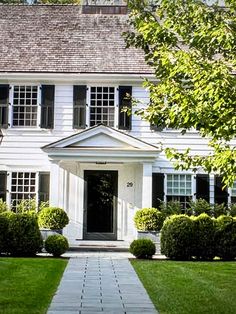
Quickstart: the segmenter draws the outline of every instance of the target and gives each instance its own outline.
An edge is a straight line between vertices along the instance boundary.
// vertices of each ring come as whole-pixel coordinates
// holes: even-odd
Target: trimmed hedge
[[[163,225],[161,232],[161,253],[168,257],[168,258],[180,260],[187,260],[191,259],[192,255],[192,246],[194,238],[194,227],[193,220],[189,216],[185,215],[173,215],[166,219]]]
[[[39,212],[38,219],[38,223],[40,227],[40,228],[53,229],[55,230],[62,229],[69,223],[69,219],[66,212],[63,209],[55,207],[45,207]]]
[[[45,248],[47,252],[53,254],[53,256],[58,257],[62,255],[64,253],[69,249],[69,245],[67,239],[62,235],[56,234],[58,235],[51,235],[46,239],[45,244]]]
[[[15,214],[11,213],[8,217],[8,241],[9,241],[6,245],[6,252],[16,256],[32,256],[41,251],[43,242],[41,236],[37,222],[35,217],[26,213],[21,213]]]
[[[0,216],[0,254],[5,252],[6,251],[6,247],[5,247],[8,241],[7,237],[8,233],[8,220],[7,216],[3,213],[1,213]]]
[[[139,210],[135,213],[134,219],[135,225],[135,226],[138,230],[143,231],[160,231],[161,227],[162,228],[164,220],[164,217],[160,211],[159,211],[155,208],[144,208]]]
[[[215,226],[212,218],[206,214],[202,214],[197,217],[193,217],[192,219],[194,224],[194,233],[193,250],[192,254],[198,259],[209,260],[213,259],[215,256]]]
[[[182,215],[174,215],[166,219],[161,230],[161,253],[171,259],[186,260],[193,258],[201,260],[211,260],[217,256],[224,260],[231,260],[236,258],[236,218],[223,215],[216,219],[211,217],[206,214],[202,214],[197,217]]]
[[[136,258],[151,259],[154,254],[155,254],[156,250],[155,244],[154,244],[152,240],[144,238],[140,239],[138,239],[133,241],[130,245],[130,253],[134,255]]]
[[[221,258],[225,260],[230,260],[236,258],[236,219],[232,217],[222,215],[215,220],[215,225],[216,231],[215,235],[216,251],[216,255]]]

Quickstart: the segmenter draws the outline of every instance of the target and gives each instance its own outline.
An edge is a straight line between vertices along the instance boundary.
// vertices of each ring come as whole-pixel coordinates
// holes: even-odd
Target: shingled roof
[[[138,74],[151,73],[150,69],[145,63],[143,53],[135,48],[126,49],[124,41],[121,35],[128,27],[126,14],[83,14],[80,6],[50,5],[29,5],[25,6],[19,5],[0,5],[0,72],[42,72],[53,73],[57,72],[62,73],[117,73]]]

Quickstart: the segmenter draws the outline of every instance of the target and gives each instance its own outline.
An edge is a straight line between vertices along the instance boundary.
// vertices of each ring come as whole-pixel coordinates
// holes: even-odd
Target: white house
[[[196,130],[185,134],[169,129],[159,130],[132,113],[131,117],[121,110],[125,106],[131,106],[130,100],[125,97],[127,93],[140,100],[140,106],[144,106],[148,101],[148,94],[142,86],[143,77],[152,77],[152,71],[145,63],[141,52],[133,48],[127,50],[121,34],[128,28],[126,7],[72,6],[42,5],[36,6],[0,5],[0,122],[1,132],[0,155],[0,197],[10,204],[24,198],[35,197],[40,201],[49,199],[51,205],[62,207],[69,214],[70,222],[64,233],[72,245],[79,239],[129,240],[136,238],[136,231],[133,224],[133,216],[137,208],[157,206],[160,199],[164,201],[174,199],[180,200],[184,205],[191,199],[204,198],[212,203],[236,201],[236,185],[227,191],[221,191],[221,179],[213,174],[209,175],[204,173],[199,169],[197,173],[175,171],[172,165],[161,151],[161,147],[174,147],[182,151],[188,147],[192,149],[193,153],[208,154],[207,140],[200,137]]]

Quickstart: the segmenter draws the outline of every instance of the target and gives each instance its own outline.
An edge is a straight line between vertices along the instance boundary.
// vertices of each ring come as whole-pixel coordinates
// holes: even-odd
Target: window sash
[[[236,197],[236,180],[233,184],[231,192],[231,196]]]
[[[116,88],[113,86],[91,86],[90,89],[89,120],[89,124],[90,126],[94,126],[101,123],[108,126],[113,127],[115,127],[116,119]]]
[[[22,200],[32,199],[35,198],[36,204],[40,204],[40,202],[45,202],[49,200],[50,180],[50,172],[44,172],[22,171],[14,171],[10,173],[10,179],[9,183],[10,187],[10,194],[9,205],[12,204],[12,207],[15,208],[18,202]]]
[[[189,207],[189,203],[192,199],[192,196],[175,196],[170,195],[166,197],[166,200],[167,202],[172,201],[177,201],[181,204],[183,211],[184,214],[184,209],[185,209]]]
[[[21,200],[32,199],[36,197],[36,172],[12,172],[11,181],[11,203],[13,207],[14,208]]]
[[[166,177],[166,194],[170,196],[192,196],[192,175],[184,174],[167,174]]]
[[[20,128],[24,127],[30,128],[34,128],[38,127],[39,115],[39,100],[38,102],[39,95],[38,86],[34,85],[14,85],[12,91],[12,117],[11,126],[15,128]]]

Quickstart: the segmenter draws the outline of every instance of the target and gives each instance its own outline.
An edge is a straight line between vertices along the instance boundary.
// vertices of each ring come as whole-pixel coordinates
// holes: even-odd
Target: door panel
[[[84,218],[84,239],[103,240],[115,240],[117,236],[117,187],[118,175],[117,171],[101,171],[97,170],[92,171],[89,170],[84,172],[85,184],[85,207]]]

